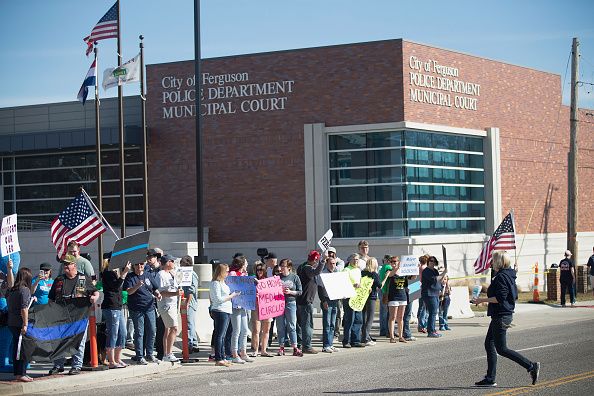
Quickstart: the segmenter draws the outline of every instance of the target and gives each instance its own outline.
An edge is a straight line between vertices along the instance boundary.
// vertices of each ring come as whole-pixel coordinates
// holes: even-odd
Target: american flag
[[[481,273],[489,268],[492,260],[492,254],[494,250],[512,250],[516,248],[515,241],[515,233],[512,214],[509,213],[492,235],[484,246],[479,256],[474,264],[475,274]]]
[[[118,1],[117,1],[100,20],[92,30],[89,36],[88,36],[83,39],[87,44],[86,56],[88,56],[92,50],[94,42],[105,39],[116,38],[118,37],[118,14],[119,12]]]
[[[68,241],[75,240],[81,245],[86,246],[107,229],[96,213],[90,206],[84,193],[80,192],[75,198],[53,221],[51,225],[51,234],[52,242],[56,248],[58,257],[62,258],[67,250]]]

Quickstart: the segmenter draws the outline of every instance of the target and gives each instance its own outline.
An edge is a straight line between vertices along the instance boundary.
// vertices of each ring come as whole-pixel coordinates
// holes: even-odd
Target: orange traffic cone
[[[534,267],[534,275],[533,294],[533,302],[536,303],[540,302],[539,299],[539,292],[538,285],[539,287],[538,267],[538,262],[537,262]]]

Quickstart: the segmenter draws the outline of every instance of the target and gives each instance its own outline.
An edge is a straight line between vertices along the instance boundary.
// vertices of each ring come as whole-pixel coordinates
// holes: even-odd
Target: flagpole
[[[143,43],[144,35],[139,35],[140,43],[139,45],[140,49],[140,88],[142,123],[142,151],[143,173],[144,216],[144,229],[146,232],[149,228],[149,213],[148,190],[148,174],[147,165],[148,161],[147,154],[147,139],[146,116],[146,100],[144,82],[144,45]]]
[[[120,157],[119,161],[120,171],[120,203],[121,215],[120,219],[121,225],[121,238],[125,237],[126,232],[126,228],[125,181],[125,168],[124,139],[123,110],[123,86],[118,83],[118,104],[119,110],[118,114],[119,128],[119,153]],[[122,67],[121,36],[121,13],[120,0],[117,1],[118,9],[117,24],[118,28],[117,33],[117,47],[118,67]]]
[[[98,77],[95,80],[95,121],[96,143],[96,186],[97,196],[98,212],[102,214],[102,193],[101,150],[100,121],[99,97],[98,82]],[[103,243],[102,234],[98,236],[98,262],[100,266],[103,255]],[[94,45],[95,66],[97,71],[99,70],[98,61],[98,49],[96,41]]]
[[[195,133],[196,137],[196,151],[195,155],[196,161],[196,174],[197,204],[196,208],[197,244],[197,256],[194,263],[207,263],[207,258],[204,252],[204,224],[203,197],[204,191],[203,182],[202,151],[201,114],[201,97],[200,93],[201,79],[201,50],[200,27],[200,0],[194,0],[194,33],[195,55],[194,63],[195,65],[195,88],[196,92],[195,99],[195,115],[196,129]]]
[[[92,200],[86,191],[83,187],[80,187],[81,191],[85,197],[85,198],[90,205],[91,206],[92,206],[94,211],[100,216],[103,223],[106,224],[111,231],[114,235],[116,239],[117,240],[121,239],[120,238],[115,232],[110,224],[107,220],[103,215],[103,213],[99,211],[97,207]]]

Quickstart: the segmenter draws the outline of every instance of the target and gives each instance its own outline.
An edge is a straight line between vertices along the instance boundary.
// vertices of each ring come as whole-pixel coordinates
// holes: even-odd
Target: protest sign
[[[281,315],[284,313],[285,305],[285,301],[282,283],[279,276],[274,276],[272,277],[259,280],[257,286],[258,304],[258,319],[263,320],[276,317]]]
[[[110,269],[123,268],[129,260],[132,264],[144,262],[146,261],[146,256],[149,244],[150,230],[142,232],[120,239],[115,242],[110,261]]]
[[[415,256],[402,256],[401,258],[400,267],[396,274],[399,276],[404,276],[419,275],[419,259]]]
[[[229,276],[225,279],[225,283],[229,286],[231,292],[239,291],[240,295],[233,298],[232,301],[233,308],[243,308],[249,310],[256,310],[256,288],[255,279],[250,276]]]
[[[20,247],[18,239],[17,228],[17,214],[14,214],[3,218],[1,228],[0,235],[1,239],[0,248],[0,252],[2,257],[6,256],[10,254],[15,253],[20,251]]]
[[[355,293],[355,290],[349,278],[348,273],[344,272],[336,272],[332,273],[323,273],[319,275],[322,281],[330,300],[335,300],[354,297]]]
[[[181,267],[181,266],[177,268],[177,269],[175,277],[176,277],[177,284],[182,287],[187,286],[191,286],[192,281],[192,277],[193,267],[187,266]]]
[[[371,291],[371,287],[373,283],[373,279],[369,277],[362,277],[360,283],[360,287],[355,290],[355,296],[349,299],[349,306],[355,311],[362,311],[369,296]]]
[[[443,264],[445,270],[447,270],[448,266],[447,262],[446,249],[444,245],[442,245]]]
[[[333,237],[333,233],[331,229],[329,229],[322,237],[318,242],[318,244],[323,252],[327,251],[328,247],[332,244],[331,243]]]
[[[421,283],[418,279],[416,280],[411,282],[408,287],[409,291],[409,300],[412,304],[412,301],[419,299],[421,296]]]

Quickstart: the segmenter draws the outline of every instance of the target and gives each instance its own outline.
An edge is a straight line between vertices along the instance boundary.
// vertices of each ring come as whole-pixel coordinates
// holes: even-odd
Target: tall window
[[[344,238],[375,237],[401,237],[419,235],[484,233],[485,219],[483,147],[481,137],[407,130],[401,131],[335,134],[329,135],[329,165],[331,226],[335,236]]]
[[[83,187],[96,203],[96,155],[94,150],[83,150],[56,154],[51,153],[2,157],[1,168],[4,208],[4,215],[18,213],[20,219],[38,221],[51,221],[59,212],[63,210],[79,191],[79,187]],[[126,203],[126,221],[128,225],[143,225],[143,193],[141,153],[139,147],[126,147],[125,152]],[[120,224],[119,201],[120,197],[119,184],[119,150],[115,149],[102,149],[102,175],[103,213],[111,224]]]

